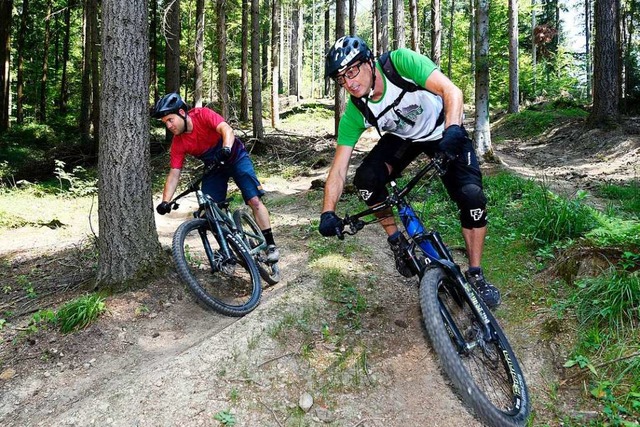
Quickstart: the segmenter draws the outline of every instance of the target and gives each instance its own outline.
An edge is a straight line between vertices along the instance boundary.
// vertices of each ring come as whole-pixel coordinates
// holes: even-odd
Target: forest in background
[[[491,158],[490,114],[502,108],[514,113],[528,103],[560,98],[570,103],[589,103],[591,112],[587,120],[592,126],[614,126],[623,110],[628,112],[634,92],[637,1],[600,0],[583,3],[585,55],[567,55],[560,11],[567,7],[559,0],[521,3],[516,0],[463,2],[373,1],[367,9],[355,1],[316,2],[288,1],[215,2],[170,0],[160,3],[85,0],[81,3],[1,0],[0,66],[0,178],[10,182],[51,178],[57,167],[97,166],[100,226],[98,284],[120,286],[162,261],[152,210],[138,207],[152,204],[149,108],[162,93],[178,91],[194,106],[209,104],[239,129],[252,127],[249,141],[265,147],[274,142],[265,138],[265,120],[271,129],[278,129],[281,106],[309,95],[335,98],[335,129],[345,106],[345,91],[323,78],[323,52],[338,36],[355,32],[370,42],[375,54],[405,45],[430,55],[473,102],[474,140],[479,157]]]

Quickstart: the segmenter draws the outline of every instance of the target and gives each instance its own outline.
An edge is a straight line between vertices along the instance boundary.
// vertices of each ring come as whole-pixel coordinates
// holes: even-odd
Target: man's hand
[[[164,201],[157,205],[156,210],[160,215],[164,215],[170,212],[172,208],[170,203],[165,201]]]
[[[440,150],[450,159],[454,159],[461,154],[464,143],[468,136],[468,134],[465,129],[458,125],[451,125],[445,129],[442,139],[438,145]]]
[[[328,211],[321,214],[321,218],[319,227],[319,231],[323,236],[328,237],[335,236],[344,229],[344,225],[341,219],[336,215],[334,211]]]
[[[231,149],[228,147],[223,147],[223,148],[216,152],[214,156],[214,161],[218,164],[225,164],[227,160],[231,157]]]

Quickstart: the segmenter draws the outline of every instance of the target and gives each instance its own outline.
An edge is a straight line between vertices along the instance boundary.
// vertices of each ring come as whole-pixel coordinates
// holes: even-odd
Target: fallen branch
[[[596,370],[605,366],[624,360],[640,356],[640,352],[636,352],[626,356],[622,356],[613,360],[607,361],[594,366],[595,371]],[[585,374],[586,373],[591,371],[588,370],[581,370],[575,374],[574,374],[560,382],[560,386],[565,385],[571,382]]]
[[[258,399],[258,402],[263,405],[266,409],[270,411],[273,417],[277,423],[280,427],[284,427],[283,426],[278,419],[274,411],[268,406],[260,399]]]

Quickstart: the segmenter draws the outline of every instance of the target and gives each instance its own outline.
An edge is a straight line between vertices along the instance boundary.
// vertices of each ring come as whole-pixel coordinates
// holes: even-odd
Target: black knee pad
[[[474,228],[481,228],[487,225],[487,215],[486,208],[487,200],[481,187],[475,184],[466,184],[460,190],[456,201],[460,211],[460,221],[463,228],[471,229]]]
[[[380,164],[375,162],[363,162],[357,169],[354,178],[354,184],[358,190],[361,197],[367,205],[371,206],[384,201],[388,194],[386,185],[389,175],[387,167],[384,163]]]

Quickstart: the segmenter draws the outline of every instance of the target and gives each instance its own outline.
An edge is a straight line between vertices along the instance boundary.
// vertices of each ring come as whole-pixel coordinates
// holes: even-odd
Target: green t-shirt
[[[419,91],[405,93],[397,107],[388,111],[382,117],[378,117],[378,124],[381,131],[389,132],[404,138],[419,141],[423,141],[439,139],[443,130],[436,129],[436,123],[444,104],[440,97],[428,91]],[[391,52],[390,56],[393,63],[400,76],[422,87],[430,75],[438,67],[430,59],[411,50],[402,48]],[[338,145],[354,146],[363,132],[372,125],[366,122],[362,114],[349,98],[339,125],[338,136]],[[384,88],[382,97],[377,101],[369,100],[368,105],[371,112],[377,116],[389,105],[395,101],[403,90],[388,80],[382,71],[380,64],[376,61],[376,65],[384,79]],[[412,125],[401,118],[395,111],[400,111],[402,116],[408,118],[416,124]]]

